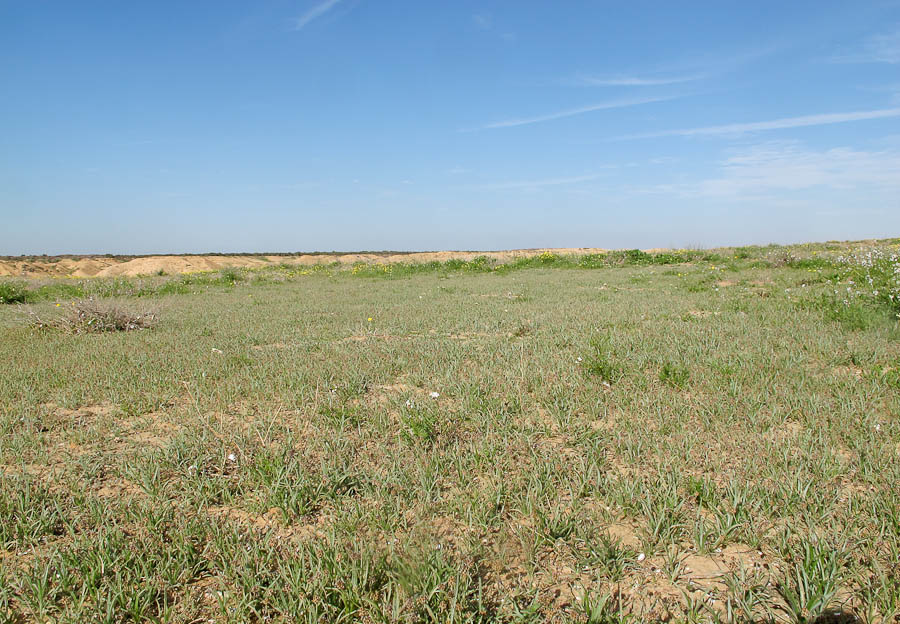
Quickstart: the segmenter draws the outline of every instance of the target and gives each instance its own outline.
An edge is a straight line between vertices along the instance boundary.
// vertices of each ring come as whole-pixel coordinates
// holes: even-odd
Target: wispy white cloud
[[[892,32],[874,35],[868,38],[862,45],[860,49],[846,54],[840,54],[831,58],[832,62],[843,63],[879,63],[900,64],[900,26]]]
[[[584,86],[602,86],[606,87],[625,86],[632,86],[636,87],[649,86],[661,86],[695,81],[703,79],[706,75],[700,74],[694,75],[651,77],[623,76],[602,78],[590,76],[578,76],[574,82],[579,85]]]
[[[466,131],[505,128],[545,122],[602,110],[621,108],[675,99],[682,96],[663,96],[661,97],[616,100],[604,102],[588,106],[560,111],[532,117],[510,119],[489,123],[474,129],[462,130]]]
[[[900,108],[890,108],[877,110],[842,113],[835,113],[801,116],[759,122],[741,123],[667,130],[629,135],[618,138],[629,139],[654,138],[668,136],[703,136],[738,135],[752,132],[843,123],[900,116]]]
[[[886,94],[890,97],[891,103],[900,105],[900,82],[896,82],[892,83],[889,83],[877,85],[869,85],[856,87],[861,91],[868,92]]]
[[[487,13],[476,13],[471,15],[471,21],[476,29],[487,32],[490,31],[495,36],[506,43],[514,43],[517,39],[516,33],[511,31],[505,31],[499,32],[495,27],[493,16]]]
[[[667,62],[650,67],[636,68],[600,73],[583,71],[561,80],[562,85],[581,87],[642,87],[661,86],[699,81],[736,70],[741,66],[771,55],[779,49],[773,45],[763,45],[738,53],[731,52],[705,53],[701,56],[695,56]]]
[[[797,142],[768,142],[745,149],[724,160],[720,165],[718,176],[693,182],[658,185],[641,191],[695,198],[700,197],[742,199],[757,199],[770,193],[783,198],[783,193],[816,189],[881,192],[900,192],[900,150],[867,151],[846,147],[840,147],[820,151],[807,149]]]
[[[892,33],[876,36],[867,41],[866,50],[873,61],[894,64],[900,63],[900,27]]]
[[[320,17],[332,9],[343,0],[324,0],[324,1],[314,6],[303,15],[295,20],[294,30],[301,30],[311,22]]]
[[[496,190],[537,189],[550,186],[557,186],[577,184],[595,180],[603,176],[606,172],[597,172],[589,174],[577,176],[542,179],[524,180],[496,183],[469,186],[465,187],[468,190]],[[613,164],[605,167],[605,169],[611,169],[616,167]]]
[[[489,30],[492,26],[492,17],[487,14],[472,14],[472,20],[473,24],[478,28],[484,30]]]

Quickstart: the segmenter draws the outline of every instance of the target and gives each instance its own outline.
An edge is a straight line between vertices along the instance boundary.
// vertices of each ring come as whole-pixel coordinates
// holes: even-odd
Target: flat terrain
[[[0,306],[0,622],[639,622],[900,621],[900,329],[892,299],[878,284],[860,286],[868,244],[854,261],[839,258],[848,245],[641,254],[641,251],[569,258],[549,253],[500,267],[493,260],[306,268],[282,263],[196,276],[9,284],[9,297],[27,304]],[[94,332],[84,298],[156,321],[148,330]],[[87,310],[66,324],[53,321],[71,309]],[[897,240],[877,243],[885,255],[895,252]]]

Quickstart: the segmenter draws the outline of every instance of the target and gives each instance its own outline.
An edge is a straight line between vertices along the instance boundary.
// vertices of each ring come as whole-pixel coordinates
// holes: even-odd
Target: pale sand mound
[[[148,275],[162,272],[169,274],[189,273],[219,270],[228,267],[255,267],[270,264],[265,260],[257,257],[227,256],[153,256],[137,258],[106,267],[93,275],[99,277]]]
[[[214,271],[229,267],[250,268],[282,263],[296,265],[371,263],[419,263],[457,259],[468,261],[483,256],[503,262],[548,252],[560,255],[578,255],[606,252],[600,248],[545,248],[537,249],[484,252],[460,252],[456,251],[424,252],[401,254],[317,254],[250,256],[149,256],[127,259],[112,257],[86,257],[64,258],[54,261],[37,259],[21,260],[10,259],[0,260],[0,276],[35,277],[101,277],[151,275],[159,273],[174,274]]]

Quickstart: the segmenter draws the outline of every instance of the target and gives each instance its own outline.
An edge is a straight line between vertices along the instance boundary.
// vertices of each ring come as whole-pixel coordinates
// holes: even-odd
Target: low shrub
[[[0,284],[0,304],[6,304],[25,303],[28,297],[26,286],[24,282],[16,281],[2,281]]]
[[[158,318],[157,313],[146,310],[136,310],[125,308],[117,304],[101,303],[91,300],[84,300],[71,303],[71,307],[66,307],[65,312],[59,315],[45,319],[38,316],[34,311],[30,312],[33,327],[40,329],[55,329],[72,334],[97,333],[146,329],[154,326]]]

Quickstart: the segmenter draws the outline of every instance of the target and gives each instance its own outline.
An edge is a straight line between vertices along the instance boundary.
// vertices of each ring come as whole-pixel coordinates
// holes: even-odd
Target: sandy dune
[[[257,267],[282,263],[297,265],[329,264],[335,262],[350,264],[361,262],[374,263],[445,261],[451,259],[470,260],[479,256],[485,256],[502,262],[521,257],[527,257],[549,252],[560,254],[576,254],[599,253],[607,250],[596,248],[543,248],[536,249],[483,252],[461,251],[422,252],[395,254],[386,253],[357,254],[313,254],[252,256],[202,255],[180,256],[148,256],[132,258],[97,256],[66,257],[54,260],[37,258],[0,260],[0,276],[39,277],[100,277],[150,275],[162,271],[168,274],[188,273],[219,270],[228,267]]]

